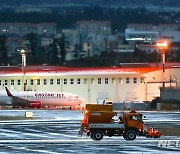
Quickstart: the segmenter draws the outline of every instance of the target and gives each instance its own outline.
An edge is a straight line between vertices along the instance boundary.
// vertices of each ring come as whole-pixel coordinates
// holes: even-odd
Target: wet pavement
[[[1,120],[0,123],[0,153],[64,153],[164,153],[180,153],[180,136],[176,135],[172,136],[169,135],[163,136],[159,139],[139,137],[133,141],[127,141],[122,138],[124,137],[105,137],[100,141],[94,141],[90,138],[84,135],[83,137],[78,136],[80,122],[83,117],[82,111],[56,110],[1,110],[0,113]],[[176,128],[180,128],[180,112],[142,112],[147,117],[143,119],[147,125],[153,125],[154,127],[169,128],[167,127]],[[33,111],[33,118],[25,119],[24,116],[27,111]],[[167,141],[171,141],[170,147],[164,144]]]

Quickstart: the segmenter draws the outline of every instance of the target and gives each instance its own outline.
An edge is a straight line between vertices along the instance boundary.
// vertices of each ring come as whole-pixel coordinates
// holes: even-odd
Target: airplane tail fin
[[[8,96],[13,96],[7,87],[5,87],[6,92]]]

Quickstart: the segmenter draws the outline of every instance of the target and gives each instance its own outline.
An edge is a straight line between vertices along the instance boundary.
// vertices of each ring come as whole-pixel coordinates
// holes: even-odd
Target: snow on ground
[[[163,136],[159,139],[149,139],[142,137],[137,137],[137,139],[133,141],[127,141],[122,138],[124,137],[105,137],[100,141],[94,141],[88,137],[84,135],[83,137],[78,136],[80,122],[83,117],[82,111],[56,110],[1,110],[0,114],[1,118],[0,127],[0,153],[53,153],[51,154],[60,153],[122,153],[126,154],[129,153],[163,153],[180,153],[180,146],[178,147],[173,146],[169,147],[158,147],[159,140],[168,140],[173,141],[180,140],[180,136]],[[144,119],[145,123],[156,125],[163,124],[163,126],[180,127],[177,123],[180,123],[180,112],[142,112],[146,116]],[[26,119],[20,120],[19,117],[24,117],[26,111],[32,111],[34,117],[31,119]],[[8,121],[7,119],[3,120],[3,116],[9,116]],[[16,118],[10,119],[11,116]]]

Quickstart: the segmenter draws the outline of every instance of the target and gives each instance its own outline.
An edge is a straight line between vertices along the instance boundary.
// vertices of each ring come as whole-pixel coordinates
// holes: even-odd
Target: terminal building
[[[57,91],[68,92],[76,94],[83,98],[85,101],[83,106],[88,103],[96,104],[100,104],[105,99],[110,99],[114,102],[133,101],[150,101],[159,96],[160,96],[160,87],[162,87],[164,81],[166,87],[180,87],[180,63],[165,63],[165,73],[162,73],[162,64],[121,64],[121,66],[115,67],[88,68],[75,68],[56,66],[49,66],[45,65],[39,66],[27,66],[23,67],[19,66],[0,66],[0,90],[4,90],[4,86],[8,86],[10,90],[23,91],[23,90],[30,91]]]

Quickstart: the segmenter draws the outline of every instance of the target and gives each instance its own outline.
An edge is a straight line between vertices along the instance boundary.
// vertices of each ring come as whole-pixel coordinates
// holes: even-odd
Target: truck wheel
[[[101,140],[103,138],[103,134],[102,131],[96,131],[91,135],[93,135],[93,139],[96,140]]]
[[[128,131],[127,131],[125,135],[127,139],[128,140],[132,140],[136,139],[136,132],[134,130],[130,130]]]

